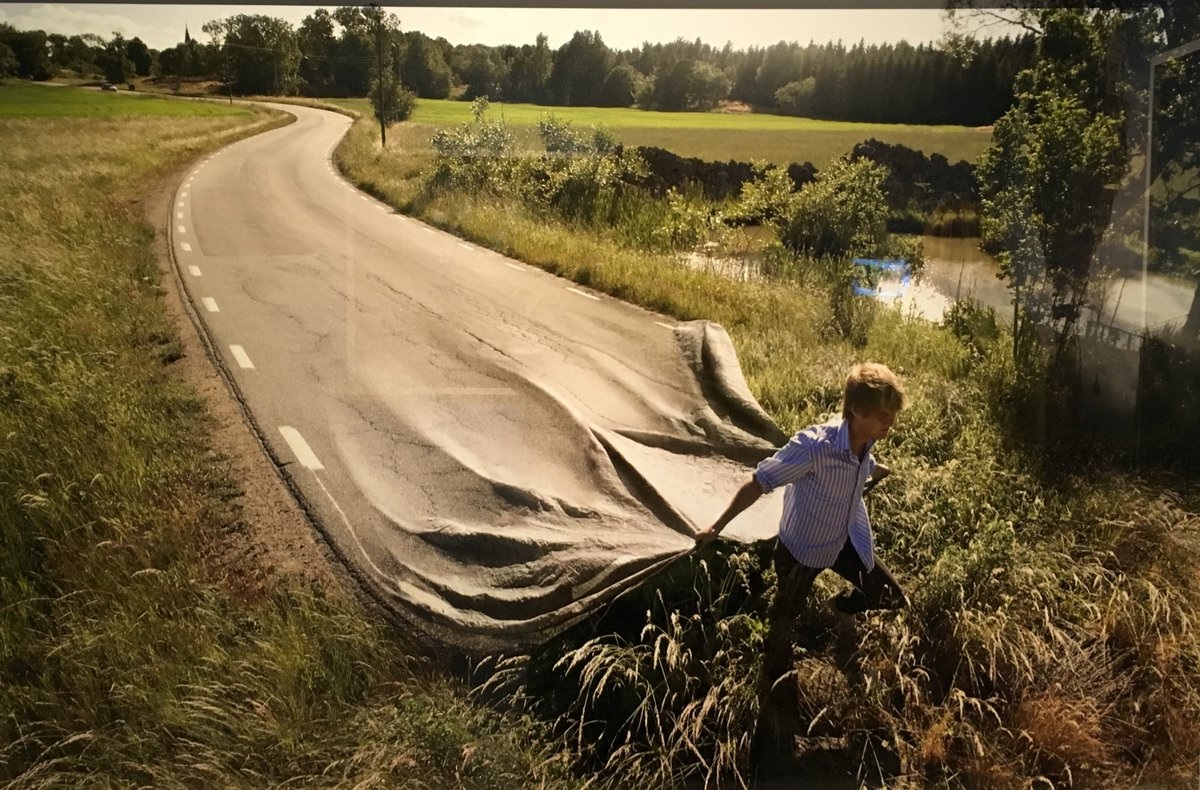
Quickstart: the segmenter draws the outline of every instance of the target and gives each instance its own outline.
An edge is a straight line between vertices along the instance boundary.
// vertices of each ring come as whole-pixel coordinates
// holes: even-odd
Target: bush
[[[511,183],[517,164],[513,156],[514,137],[504,121],[493,121],[484,117],[489,105],[487,97],[474,99],[471,106],[473,119],[460,125],[456,130],[439,129],[433,136],[431,143],[438,155],[428,180],[430,186],[453,189],[500,190]]]
[[[886,228],[888,209],[880,186],[887,174],[886,168],[864,160],[850,162],[843,157],[834,161],[811,183],[802,188],[792,203],[792,212],[782,235],[782,241],[793,253],[817,257],[828,256],[842,257],[879,255],[886,251],[887,233]]]

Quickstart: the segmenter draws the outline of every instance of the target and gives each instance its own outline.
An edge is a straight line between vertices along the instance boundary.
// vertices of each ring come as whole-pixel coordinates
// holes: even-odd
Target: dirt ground
[[[217,576],[236,579],[250,570],[254,579],[241,579],[240,586],[266,590],[288,579],[306,582],[335,595],[352,594],[357,588],[296,502],[244,415],[242,406],[225,381],[185,303],[180,276],[171,257],[166,229],[176,189],[187,167],[169,176],[142,198],[144,216],[155,229],[154,252],[160,267],[165,306],[178,332],[184,357],[172,363],[172,371],[205,400],[214,424],[210,437],[211,449],[229,465],[230,476],[238,484],[238,492],[228,504],[235,509],[239,528],[222,532],[215,540],[209,560]]]

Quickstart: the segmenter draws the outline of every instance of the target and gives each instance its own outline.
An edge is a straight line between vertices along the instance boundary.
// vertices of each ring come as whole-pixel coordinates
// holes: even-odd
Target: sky
[[[402,28],[445,38],[453,44],[532,44],[539,32],[546,34],[553,49],[567,42],[576,30],[596,30],[613,49],[628,49],[648,42],[668,42],[682,37],[720,47],[730,41],[735,49],[775,44],[780,41],[823,42],[841,40],[848,44],[861,40],[873,44],[906,40],[912,44],[936,42],[947,29],[941,11],[933,8],[874,9],[634,9],[427,7],[388,7],[400,18]],[[37,29],[64,34],[95,33],[106,39],[117,31],[127,38],[137,37],[154,49],[170,48],[182,41],[185,24],[196,39],[207,40],[200,29],[204,22],[239,14],[261,14],[285,19],[297,27],[317,6],[46,3],[0,3],[0,20],[23,30]],[[1003,29],[989,31],[989,35],[1006,34]]]

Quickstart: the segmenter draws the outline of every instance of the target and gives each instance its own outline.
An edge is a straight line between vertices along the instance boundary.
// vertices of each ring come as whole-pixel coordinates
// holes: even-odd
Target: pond
[[[919,280],[901,284],[897,276],[881,283],[879,298],[897,305],[901,310],[938,322],[956,298],[971,298],[982,305],[994,308],[1001,319],[1010,318],[1012,309],[1012,296],[1006,282],[998,277],[999,267],[995,258],[980,249],[978,237],[960,238],[922,236],[927,263]],[[1106,328],[1111,327],[1123,336],[1183,324],[1197,285],[1185,279],[1152,274],[1112,275],[1094,282],[1095,303],[1086,318]],[[686,265],[741,281],[760,279],[756,258],[752,255],[724,257],[713,243],[683,258]]]

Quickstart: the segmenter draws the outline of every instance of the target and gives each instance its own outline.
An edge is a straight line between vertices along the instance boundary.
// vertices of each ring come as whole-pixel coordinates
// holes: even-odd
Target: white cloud
[[[115,12],[100,6],[49,4],[33,5],[9,5],[5,8],[0,8],[0,14],[14,27],[24,30],[39,30],[66,35],[93,33],[107,39],[116,31],[127,38],[139,37],[152,47],[173,46],[172,36],[182,38],[182,27],[177,33],[142,17],[137,6],[119,7],[120,11]]]

